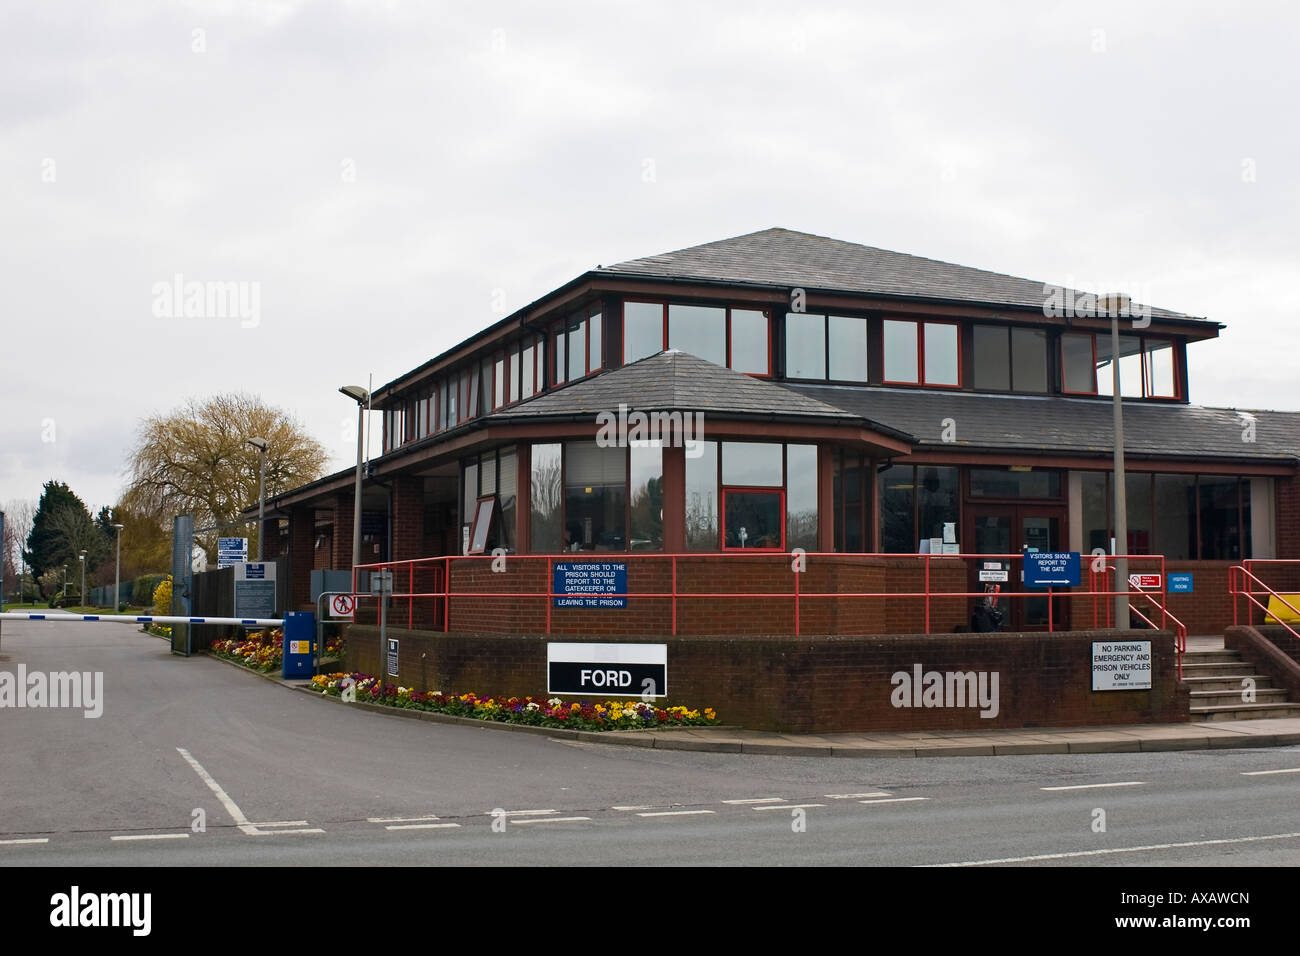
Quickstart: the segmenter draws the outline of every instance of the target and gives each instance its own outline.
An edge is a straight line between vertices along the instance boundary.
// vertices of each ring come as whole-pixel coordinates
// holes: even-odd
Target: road
[[[1294,866],[1300,863],[1300,771],[1300,748],[1167,753],[900,759],[803,758],[645,750],[418,721],[364,712],[277,686],[215,660],[173,658],[164,643],[125,624],[5,623],[0,651],[0,672],[102,671],[103,716],[88,719],[77,709],[0,709],[0,866],[347,865],[355,864],[508,865],[743,865]]]

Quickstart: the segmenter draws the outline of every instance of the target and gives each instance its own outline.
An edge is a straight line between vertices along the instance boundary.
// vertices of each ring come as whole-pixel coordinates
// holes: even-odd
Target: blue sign
[[[627,566],[625,562],[560,562],[553,565],[553,607],[558,608],[625,608],[627,604]]]
[[[1080,586],[1080,552],[1027,552],[1024,557],[1024,583],[1027,588]]]
[[[1169,573],[1167,579],[1167,591],[1170,593],[1193,593],[1193,574],[1189,572],[1187,573]]]

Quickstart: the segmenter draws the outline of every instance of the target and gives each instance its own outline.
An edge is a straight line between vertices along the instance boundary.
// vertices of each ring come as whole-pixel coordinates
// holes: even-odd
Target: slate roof
[[[629,277],[692,279],[785,288],[800,287],[817,290],[1025,307],[1042,310],[1046,283],[781,228],[770,229],[598,268],[592,272]],[[1203,318],[1151,307],[1150,317],[1205,322]]]
[[[953,391],[795,384],[788,388],[861,416],[890,424],[915,436],[918,448],[929,448],[1111,455],[1113,424],[1111,401],[1057,396],[1000,396]],[[1131,401],[1124,404],[1125,454],[1137,457],[1174,457],[1186,460],[1226,459],[1294,462],[1300,458],[1300,412],[1246,411],[1255,421],[1255,442],[1241,440],[1248,420],[1237,410],[1188,405]],[[955,420],[955,443],[943,443],[941,433],[946,417]]]
[[[592,419],[600,411],[616,411],[622,402],[630,409],[648,411],[669,410],[698,411],[728,418],[779,416],[782,420],[809,420],[862,425],[864,416],[775,383],[725,368],[685,352],[670,349],[549,392],[493,414],[489,420]],[[911,435],[867,420],[867,426],[909,442]]]

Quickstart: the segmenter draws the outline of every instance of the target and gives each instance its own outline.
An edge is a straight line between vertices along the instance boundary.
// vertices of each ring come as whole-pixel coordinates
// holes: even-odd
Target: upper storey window
[[[1177,398],[1181,395],[1174,342],[1168,339],[1138,335],[1120,335],[1118,356],[1121,396],[1136,398]],[[1066,333],[1061,336],[1061,350],[1063,392],[1113,396],[1113,360],[1111,335],[1103,333]]]
[[[883,362],[883,378],[886,383],[915,384],[949,387],[960,387],[960,341],[958,325],[954,323],[885,319],[882,324]]]
[[[623,340],[624,362],[629,363],[654,354],[666,348],[682,350],[712,363],[750,374],[767,376],[771,374],[769,321],[767,313],[761,310],[689,304],[628,301],[624,303]]]
[[[860,317],[804,313],[786,313],[786,377],[794,379],[819,379],[865,383],[867,379],[867,319]]]
[[[986,390],[1040,393],[1048,391],[1047,340],[1046,332],[1038,329],[975,325],[972,330],[973,349],[974,387],[978,390]]]

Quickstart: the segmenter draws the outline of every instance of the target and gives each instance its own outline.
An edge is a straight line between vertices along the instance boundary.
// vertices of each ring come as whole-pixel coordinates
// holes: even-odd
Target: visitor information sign
[[[553,567],[553,608],[627,608],[627,562],[558,562]]]

